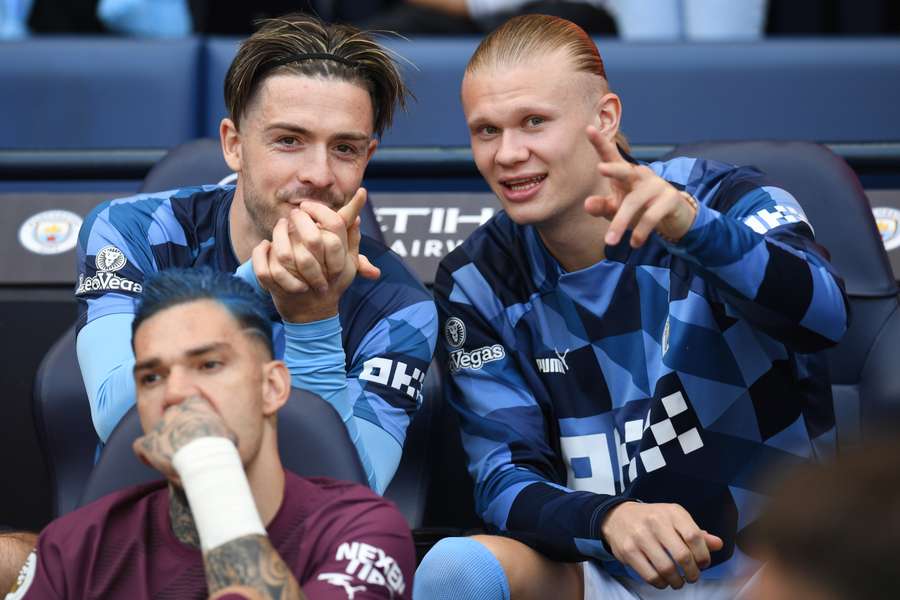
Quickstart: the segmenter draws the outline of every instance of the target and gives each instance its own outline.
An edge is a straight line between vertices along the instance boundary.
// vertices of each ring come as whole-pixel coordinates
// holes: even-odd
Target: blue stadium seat
[[[326,402],[317,396],[305,391],[294,389],[290,398],[277,415],[279,454],[286,469],[305,477],[326,476],[366,485],[367,479],[356,451],[337,412]],[[159,472],[143,464],[132,450],[132,442],[143,434],[137,409],[133,406],[119,423],[108,440],[100,459],[91,473],[80,499],[79,507],[121,488],[163,478]]]
[[[154,41],[125,39],[60,37],[56,38],[34,38],[0,44],[0,125],[0,148],[33,149],[167,148],[197,136],[198,122],[201,42],[197,39]]]
[[[900,140],[900,117],[894,107],[900,104],[900,38],[862,39],[769,39],[762,42],[702,43],[632,43],[599,41],[611,87],[623,98],[623,130],[631,141],[638,144],[678,144],[687,142],[765,139],[774,140],[808,140],[825,143]]]
[[[92,423],[89,403],[76,357],[75,342],[75,327],[73,324],[51,348],[40,364],[35,379],[32,409],[39,442],[48,468],[51,492],[51,517],[55,518],[71,511],[77,506],[84,485],[92,469],[95,453],[99,440]]]
[[[697,140],[769,139],[778,140],[808,139],[825,143],[900,140],[900,118],[894,107],[900,105],[900,39],[844,40],[767,40],[761,43],[632,43],[597,39],[612,89],[624,99],[623,129],[634,144],[674,144]],[[411,103],[409,113],[398,115],[394,127],[383,137],[384,146],[468,146],[469,138],[459,100],[460,85],[464,69],[479,40],[467,38],[417,38],[397,41],[389,38],[386,45],[415,66],[404,63],[403,75],[418,100]],[[208,110],[204,135],[217,136],[219,120],[226,114],[222,94],[224,76],[237,48],[237,39],[217,38],[207,44],[207,77],[205,85]]]
[[[845,161],[821,145],[803,142],[748,141],[692,144],[679,146],[669,156],[688,156],[708,158],[740,165],[756,166],[797,198],[814,227],[817,240],[830,251],[833,264],[843,276],[850,301],[851,315],[849,328],[843,340],[828,352],[835,406],[839,444],[852,443],[896,418],[900,412],[900,370],[896,368],[900,347],[900,301],[897,286],[868,202],[858,179]]]
[[[633,43],[598,39],[612,87],[624,100],[624,130],[635,144],[673,144],[691,140],[768,139],[806,139],[829,143],[900,140],[900,119],[893,108],[900,103],[900,39],[885,38],[864,40],[784,39],[736,43]],[[0,96],[0,148],[168,148],[199,136],[217,137],[219,121],[225,114],[222,82],[239,44],[236,38],[153,40],[63,37],[30,39],[0,43],[0,89],[14,91]],[[468,136],[459,102],[459,86],[465,66],[479,40],[471,38],[418,38],[407,40],[387,36],[383,43],[400,56],[403,75],[417,98],[382,139],[385,146],[468,146]]]

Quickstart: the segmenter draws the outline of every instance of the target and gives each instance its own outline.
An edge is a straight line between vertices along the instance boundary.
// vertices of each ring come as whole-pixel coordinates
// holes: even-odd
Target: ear
[[[370,141],[367,148],[366,153],[366,164],[367,166],[369,161],[373,155],[378,145],[378,140],[373,137]]]
[[[235,123],[229,118],[223,118],[220,124],[220,141],[225,161],[228,166],[231,170],[240,173],[242,164],[240,134]]]
[[[287,401],[291,392],[291,383],[290,374],[284,362],[279,360],[272,360],[262,366],[263,370],[263,405],[262,407],[264,416],[268,417],[276,413]]]
[[[615,139],[620,127],[622,112],[622,106],[620,98],[615,94],[611,92],[607,92],[600,97],[595,106],[595,126],[601,134],[611,140]]]

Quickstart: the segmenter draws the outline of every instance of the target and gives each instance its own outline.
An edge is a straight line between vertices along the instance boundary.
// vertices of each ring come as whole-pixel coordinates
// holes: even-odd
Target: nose
[[[328,149],[324,146],[316,146],[309,152],[304,153],[301,164],[298,170],[298,179],[302,184],[321,189],[330,187],[335,181],[333,170],[329,160]]]
[[[515,130],[507,129],[502,132],[500,140],[500,145],[495,157],[495,161],[502,166],[511,166],[526,161],[529,156],[529,151],[521,137]]]
[[[191,376],[188,370],[180,366],[175,366],[170,371],[166,379],[165,386],[164,409],[170,406],[179,404],[189,397],[199,394],[199,389]]]

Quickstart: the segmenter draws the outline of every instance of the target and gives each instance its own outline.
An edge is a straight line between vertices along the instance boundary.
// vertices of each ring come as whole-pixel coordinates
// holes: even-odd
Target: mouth
[[[539,174],[503,179],[499,181],[502,188],[504,197],[509,200],[515,202],[521,202],[529,199],[535,194],[547,177],[547,174]]]
[[[334,211],[341,207],[341,204],[325,200],[305,197],[291,197],[284,202],[292,208],[299,208],[302,203],[316,203]]]

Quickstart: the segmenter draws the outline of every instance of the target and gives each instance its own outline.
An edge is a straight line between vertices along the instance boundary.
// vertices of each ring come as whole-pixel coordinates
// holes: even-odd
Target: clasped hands
[[[282,319],[288,322],[301,323],[319,320],[335,316],[340,298],[357,274],[370,279],[377,279],[381,272],[359,250],[361,237],[359,214],[367,199],[366,189],[360,188],[346,205],[336,211],[316,201],[305,201],[291,211],[288,217],[279,219],[273,229],[271,241],[264,240],[254,248],[251,258],[255,274],[261,286],[269,292]]]

